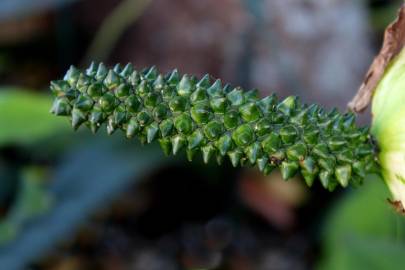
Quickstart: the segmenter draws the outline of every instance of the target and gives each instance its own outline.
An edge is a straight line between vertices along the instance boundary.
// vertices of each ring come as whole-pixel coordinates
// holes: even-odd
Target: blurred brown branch
[[[104,20],[96,34],[86,53],[82,63],[84,65],[91,61],[104,61],[109,55],[117,41],[127,28],[141,16],[147,7],[151,0],[123,0],[118,5]]]

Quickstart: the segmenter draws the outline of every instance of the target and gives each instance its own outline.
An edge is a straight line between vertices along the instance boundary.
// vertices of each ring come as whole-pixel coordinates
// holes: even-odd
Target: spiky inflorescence
[[[266,174],[279,167],[284,179],[292,178],[299,170],[310,187],[318,177],[325,188],[332,190],[339,184],[344,187],[350,183],[359,184],[366,174],[376,171],[377,167],[374,148],[367,128],[356,128],[355,117],[352,113],[341,114],[335,109],[328,113],[316,105],[309,106],[300,103],[297,97],[290,96],[279,103],[275,95],[259,99],[257,89],[245,92],[239,87],[233,88],[228,85],[222,86],[220,79],[212,82],[210,76],[206,75],[198,81],[195,76],[181,75],[175,70],[166,75],[160,75],[155,67],[138,72],[129,64],[122,68],[118,65],[109,70],[102,64],[97,65],[93,63],[84,73],[71,66],[63,80],[53,81],[50,87],[56,97],[51,112],[57,115],[70,116],[73,128],[77,129],[80,125],[85,124],[95,133],[104,122],[110,135],[117,129],[123,130],[128,138],[138,137],[142,143],[158,140],[165,154],[175,153],[184,148],[190,161],[197,152],[202,152],[203,161],[208,162],[213,156],[220,164],[226,155],[234,166],[243,165],[255,165]]]

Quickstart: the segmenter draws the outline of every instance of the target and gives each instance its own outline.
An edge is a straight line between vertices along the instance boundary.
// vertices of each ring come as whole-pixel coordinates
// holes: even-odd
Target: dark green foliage
[[[182,76],[175,70],[166,75],[160,75],[154,66],[139,73],[129,64],[124,67],[118,65],[109,70],[102,64],[92,64],[84,73],[71,66],[63,80],[51,82],[51,89],[56,97],[52,110],[55,115],[69,116],[74,130],[84,123],[95,133],[105,122],[109,135],[118,129],[122,129],[128,138],[137,137],[144,143],[149,143],[157,139],[166,154],[175,154],[184,148],[190,161],[200,151],[205,163],[213,157],[220,165],[226,155],[233,165],[255,165],[267,175],[276,167],[280,168],[283,178],[288,179],[300,172],[310,187],[317,177],[325,188],[332,190],[339,184],[345,188],[350,182],[356,184],[361,183],[365,174],[377,171],[375,151],[370,139],[368,128],[356,128],[354,114],[341,114],[335,109],[329,112],[317,106],[301,104],[297,97],[291,96],[279,102],[274,95],[260,99],[257,90],[245,91],[238,87],[223,86],[220,80],[212,81],[209,74],[200,79],[187,75]]]

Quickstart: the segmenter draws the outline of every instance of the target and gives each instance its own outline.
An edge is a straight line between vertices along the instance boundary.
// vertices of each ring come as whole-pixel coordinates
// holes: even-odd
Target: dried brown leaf
[[[367,108],[371,101],[374,91],[382,77],[388,65],[401,51],[405,44],[405,4],[400,7],[396,20],[387,27],[385,31],[383,44],[379,53],[375,58],[367,73],[363,82],[354,98],[349,102],[348,107],[355,112],[362,112]]]

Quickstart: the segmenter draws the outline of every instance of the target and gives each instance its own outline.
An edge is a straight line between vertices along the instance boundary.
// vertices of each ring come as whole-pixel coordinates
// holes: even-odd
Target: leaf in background
[[[78,135],[76,147],[71,147],[68,154],[63,157],[50,182],[50,192],[53,199],[52,208],[48,210],[46,214],[34,219],[30,219],[17,233],[9,222],[0,227],[0,239],[11,240],[8,244],[0,248],[0,261],[1,269],[15,270],[22,269],[34,260],[39,258],[54,248],[59,241],[73,237],[79,226],[86,222],[95,211],[109,206],[110,202],[135,182],[141,180],[144,175],[161,164],[162,160],[166,162],[171,159],[163,158],[163,154],[153,146],[141,147],[132,140],[122,140],[122,134],[107,137],[100,134],[85,139]],[[23,212],[30,208],[23,207]]]
[[[329,215],[324,227],[324,231],[322,235],[323,253],[323,257],[317,269],[339,270],[344,269],[396,269],[400,265],[405,265],[405,239],[398,239],[398,230],[405,230],[405,225],[404,218],[396,213],[387,202],[389,195],[382,180],[375,176],[370,176],[365,185],[358,189],[354,190],[340,201]]]
[[[45,186],[44,179],[47,179],[46,175],[46,169],[41,167],[28,167],[23,170],[19,184],[18,194],[15,202],[11,207],[4,219],[0,220],[0,246],[12,240],[16,237],[20,230],[28,221],[45,213],[52,207],[52,197],[48,190]]]
[[[68,126],[63,119],[57,118],[50,114],[49,110],[51,107],[52,101],[51,97],[41,94],[26,91],[22,91],[18,89],[0,89],[0,145],[11,143],[16,143],[23,144],[32,143],[63,131],[68,131]]]

